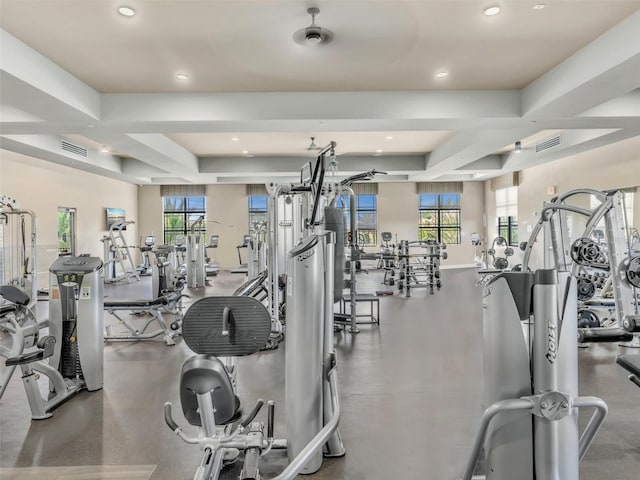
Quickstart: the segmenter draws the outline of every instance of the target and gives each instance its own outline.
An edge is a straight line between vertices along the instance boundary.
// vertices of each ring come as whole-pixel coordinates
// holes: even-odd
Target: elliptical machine
[[[484,404],[488,406],[484,413],[472,452],[462,480],[471,480],[484,447],[485,476],[486,480],[578,480],[580,463],[607,414],[607,405],[599,398],[578,396],[578,375],[576,325],[577,321],[577,281],[567,270],[556,222],[563,211],[573,211],[571,207],[554,201],[542,208],[541,217],[527,245],[529,254],[540,230],[545,230],[545,243],[552,239],[555,261],[545,253],[545,268],[532,272],[527,268],[529,255],[525,255],[522,271],[501,272],[484,286],[483,311],[484,362],[485,380]],[[583,433],[579,436],[578,421],[578,408],[595,408],[595,412]]]

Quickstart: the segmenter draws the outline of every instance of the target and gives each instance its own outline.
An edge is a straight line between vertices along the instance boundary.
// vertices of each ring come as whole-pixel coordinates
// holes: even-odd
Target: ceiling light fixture
[[[448,72],[446,71],[439,71],[435,73],[435,77],[439,79],[443,79],[448,77]]]
[[[232,137],[231,140],[235,142],[239,141],[239,137]]]
[[[377,148],[376,153],[381,154],[379,153],[383,153],[383,150],[382,149],[378,149]]]
[[[100,152],[107,153],[111,150],[105,145],[101,145],[100,149],[99,147]]]
[[[520,141],[516,141],[515,144],[514,152],[517,154],[521,153],[522,151],[522,146]]]
[[[190,78],[188,74],[184,73],[179,73],[177,74],[176,75],[176,79],[181,81],[185,81],[189,79]]]
[[[393,136],[386,136],[385,139],[388,140],[392,140],[393,138]]]
[[[131,17],[135,15],[135,11],[133,8],[126,6],[122,6],[118,8],[118,13],[126,17]]]
[[[307,8],[307,12],[312,18],[311,25],[305,28],[296,31],[293,36],[295,42],[302,45],[316,45],[329,43],[333,38],[333,34],[329,29],[322,28],[315,24],[315,17],[320,13],[319,9],[315,7]]]
[[[249,151],[248,150],[244,150],[241,152],[245,155],[248,155],[249,153]]]
[[[533,7],[534,10],[541,10],[545,8],[546,6],[546,4],[538,3],[540,4],[535,4]]]
[[[488,7],[484,10],[484,14],[487,16],[493,16],[498,14],[499,12],[500,14],[501,9],[500,7],[496,5],[497,6],[492,6]]]

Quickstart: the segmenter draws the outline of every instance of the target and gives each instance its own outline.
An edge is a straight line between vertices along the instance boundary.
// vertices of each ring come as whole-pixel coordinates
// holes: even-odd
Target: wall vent
[[[88,150],[85,148],[70,142],[64,139],[61,139],[61,149],[79,156],[86,157],[88,156]]]
[[[552,148],[559,146],[561,143],[561,138],[558,134],[558,136],[553,137],[537,144],[535,145],[535,149],[536,153],[539,153],[549,149]]]

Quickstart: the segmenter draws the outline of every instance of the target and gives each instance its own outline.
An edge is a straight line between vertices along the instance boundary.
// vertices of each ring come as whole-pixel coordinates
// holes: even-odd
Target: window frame
[[[269,196],[265,194],[261,194],[257,195],[248,195],[248,230],[249,234],[253,234],[253,223],[256,221],[268,221],[268,210]],[[265,202],[264,208],[252,208],[252,199],[257,197],[264,198]],[[264,217],[254,220],[255,216],[264,215]]]
[[[186,235],[190,233],[190,223],[194,221],[192,217],[198,217],[202,215],[206,218],[206,196],[169,196],[162,197],[163,213],[163,240],[165,244],[172,244],[176,236],[181,235]],[[182,216],[182,228],[175,227],[167,229],[167,216]],[[169,198],[181,199],[181,208],[167,210],[165,200]],[[203,209],[189,209],[190,198],[202,199]],[[196,232],[200,234],[206,234],[206,226],[204,223]]]
[[[418,240],[432,240],[450,245],[461,245],[462,201],[461,193],[423,193],[418,195]],[[433,226],[425,225],[423,221],[425,215],[431,212],[435,220]],[[444,216],[452,214],[457,217],[457,221],[452,224],[444,222]],[[456,242],[447,241],[443,241],[448,232],[454,232],[456,237]],[[456,196],[457,200],[454,205],[448,204],[444,198],[446,196]],[[424,201],[422,198],[428,196],[435,197],[432,205],[427,205],[432,202]],[[428,232],[435,232],[435,235],[429,235]]]
[[[508,216],[504,217],[498,217],[497,222],[497,228],[498,236],[502,236],[507,242],[509,246],[518,246],[519,242],[518,220],[516,216]],[[502,230],[506,228],[506,235],[503,235]],[[502,219],[506,219],[506,222],[503,222]]]
[[[373,193],[356,193],[356,210],[355,214],[356,222],[356,234],[358,246],[368,247],[377,246],[377,232],[378,228],[377,205],[377,194]],[[350,228],[350,204],[348,195],[342,195],[337,205],[344,204],[345,220],[345,235],[348,235]],[[371,214],[375,228],[360,228],[360,215],[366,215]],[[372,197],[373,202],[373,207],[363,207],[361,203],[365,197]],[[367,239],[363,243],[360,242],[361,239]]]

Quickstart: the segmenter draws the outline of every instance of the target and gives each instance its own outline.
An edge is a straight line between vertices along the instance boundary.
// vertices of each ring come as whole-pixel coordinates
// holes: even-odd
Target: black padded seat
[[[234,422],[239,419],[242,414],[241,404],[234,392],[233,386],[224,365],[218,358],[208,355],[195,355],[186,361],[183,365],[180,380],[180,395],[184,416],[190,424],[201,427],[201,419],[198,409],[197,394],[211,393],[213,405],[215,405],[215,420],[217,425],[223,425]]]
[[[27,306],[31,300],[31,298],[28,292],[20,287],[13,285],[2,285],[0,288],[0,295],[8,301],[17,305],[23,306]]]
[[[168,304],[168,298],[164,296],[155,299],[149,300],[144,299],[140,300],[122,300],[104,301],[104,309],[115,308],[119,308],[123,309],[132,308],[150,308],[156,306],[164,305]]]
[[[12,312],[14,312],[17,310],[17,306],[15,305],[2,305],[4,306],[0,306],[0,317]]]

